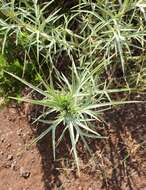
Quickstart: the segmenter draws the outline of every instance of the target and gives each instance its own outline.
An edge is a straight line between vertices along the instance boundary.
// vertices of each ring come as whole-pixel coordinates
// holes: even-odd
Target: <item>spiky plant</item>
[[[61,13],[59,8],[55,7],[54,10],[53,5],[54,0],[47,2],[42,3],[38,4],[38,0],[26,1],[20,0],[19,2],[16,0],[12,0],[8,2],[1,0],[0,15],[1,13],[0,22],[0,35],[3,36],[2,51],[4,53],[5,46],[8,39],[13,38],[12,43],[21,44],[25,49],[29,53],[32,48],[36,58],[37,62],[40,63],[40,56],[44,57],[46,62],[52,62],[52,60],[56,54],[56,53],[64,51],[69,55],[70,55],[72,51],[75,47],[74,43],[72,39],[74,37],[79,38],[79,36],[71,31],[68,27],[68,22],[65,14]]]
[[[40,105],[45,107],[45,111],[34,121],[34,123],[38,121],[48,124],[48,128],[39,136],[31,143],[35,143],[44,137],[47,133],[52,132],[53,155],[55,160],[55,149],[56,145],[60,142],[64,135],[67,130],[70,136],[71,144],[71,151],[73,153],[79,174],[79,162],[77,154],[77,150],[76,146],[80,138],[82,140],[86,148],[91,152],[86,140],[86,138],[106,138],[97,132],[95,122],[96,120],[101,121],[101,114],[105,110],[109,109],[114,105],[118,105],[132,102],[122,102],[124,101],[117,102],[113,101],[110,97],[110,93],[120,92],[124,91],[128,91],[130,89],[108,89],[108,86],[106,86],[106,83],[99,83],[99,78],[98,76],[105,63],[102,62],[101,64],[93,69],[92,65],[87,67],[82,71],[78,71],[73,62],[71,71],[71,76],[68,80],[63,74],[58,74],[58,85],[56,90],[53,85],[49,85],[40,77],[43,87],[41,88],[36,87],[13,74],[6,72],[10,75],[14,77],[30,88],[39,93],[44,97],[41,100],[29,99],[27,97],[17,98],[12,98],[21,101],[28,102],[33,104]],[[56,144],[56,131],[63,124],[64,128]],[[51,119],[46,119],[51,113]],[[52,118],[53,114],[55,118]]]
[[[90,58],[95,59],[98,57],[105,56],[106,59],[112,58],[114,64],[121,62],[122,70],[125,75],[127,63],[128,62],[127,57],[133,57],[135,51],[139,52],[139,58],[144,50],[145,40],[146,33],[145,35],[146,28],[144,23],[145,16],[144,18],[145,8],[146,4],[141,1],[138,2],[133,0],[133,1],[126,0],[122,2],[122,1],[97,1],[96,2],[88,1],[84,1],[78,6],[73,9],[73,13],[76,13],[79,24],[78,32],[80,36],[82,36],[84,40],[80,43],[80,47],[83,53]],[[140,9],[142,13],[139,12]]]

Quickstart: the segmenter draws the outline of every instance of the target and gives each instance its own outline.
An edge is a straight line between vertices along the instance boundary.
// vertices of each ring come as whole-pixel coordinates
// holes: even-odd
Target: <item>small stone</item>
[[[4,137],[1,137],[1,141],[2,143],[6,140],[5,139]]]
[[[11,122],[13,122],[17,119],[15,118],[11,118],[13,117],[9,118],[10,123]]]
[[[20,176],[26,179],[30,176],[30,172],[24,169],[25,168],[20,168]]]
[[[10,168],[11,167],[11,163],[5,163],[4,166],[4,168]]]
[[[0,151],[0,155],[4,155],[4,152],[2,151]]]
[[[35,161],[34,157],[31,161],[33,164]]]
[[[16,161],[14,161],[11,165],[11,169],[15,171],[16,171]]]
[[[7,148],[11,147],[11,144],[9,142],[7,145]]]
[[[15,171],[16,169],[16,167],[13,163],[11,166],[11,169]]]
[[[16,114],[17,113],[16,109],[11,107],[10,109],[9,107],[9,112],[13,114]]]
[[[20,136],[22,135],[22,129],[20,129],[17,131],[17,135]]]
[[[8,155],[7,160],[11,161],[12,159],[13,161],[13,155]]]

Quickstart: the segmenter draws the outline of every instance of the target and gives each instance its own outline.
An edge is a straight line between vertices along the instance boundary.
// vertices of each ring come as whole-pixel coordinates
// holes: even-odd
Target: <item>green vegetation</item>
[[[33,82],[34,84],[36,82],[36,78],[34,81],[35,73],[33,67],[33,65],[27,65],[25,68],[25,76],[24,74],[24,67],[18,60],[18,59],[11,62],[8,62],[7,58],[1,54],[0,57],[0,96],[4,98],[5,98],[6,101],[8,101],[8,96],[16,96],[21,94],[21,92],[23,85],[21,84],[16,80],[14,80],[14,78],[6,76],[6,73],[5,75],[4,70],[8,71],[12,73],[15,73],[17,76],[24,77],[28,80]],[[33,74],[31,73],[34,72]]]
[[[132,102],[124,99],[118,100],[113,98],[116,93],[144,92],[146,87],[146,70],[145,63],[146,59],[145,52],[146,28],[145,23],[146,19],[145,10],[146,4],[144,1],[128,0],[120,1],[112,0],[101,1],[95,0],[63,1],[59,2],[54,0],[50,1],[32,0],[33,1],[15,0],[6,1],[0,0],[0,47],[2,55],[0,57],[0,89],[1,96],[18,96],[24,84],[34,91],[42,96],[42,100],[28,99],[25,97],[13,99],[43,106],[45,108],[43,113],[33,122],[43,122],[48,124],[48,129],[32,142],[34,143],[44,137],[48,132],[52,131],[52,141],[54,158],[55,160],[55,148],[68,130],[69,134],[73,153],[79,172],[79,165],[76,146],[80,138],[91,153],[86,140],[87,137],[96,138],[105,138],[96,131],[96,121],[104,122],[102,117],[102,113],[113,106]],[[56,129],[60,126],[64,126],[64,131],[56,141]],[[50,115],[54,117],[50,120]]]

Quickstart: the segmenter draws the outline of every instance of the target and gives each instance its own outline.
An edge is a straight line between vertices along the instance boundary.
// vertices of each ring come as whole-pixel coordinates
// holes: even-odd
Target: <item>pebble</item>
[[[30,172],[26,170],[22,167],[20,169],[20,176],[26,179],[30,176]]]
[[[25,133],[28,135],[30,135],[30,132],[28,131]]]
[[[0,154],[3,155],[4,155],[4,152],[2,151],[0,151]]]
[[[5,139],[4,137],[1,137],[1,141],[2,143],[6,140]]]
[[[13,122],[17,119],[15,118],[9,118],[7,119],[11,122]]]
[[[13,161],[13,155],[8,155],[7,160],[11,161],[12,159]]]
[[[4,166],[4,168],[10,168],[11,167],[11,163],[5,163]]]
[[[33,164],[35,162],[35,158],[34,157],[31,161]]]
[[[9,142],[7,145],[7,148],[11,147],[11,144]]]
[[[17,135],[20,136],[22,135],[22,129],[20,129],[17,131]]]
[[[18,113],[17,112],[15,108],[9,108],[10,113],[14,114]]]
[[[11,169],[15,171],[16,171],[16,161],[14,161],[11,165]]]

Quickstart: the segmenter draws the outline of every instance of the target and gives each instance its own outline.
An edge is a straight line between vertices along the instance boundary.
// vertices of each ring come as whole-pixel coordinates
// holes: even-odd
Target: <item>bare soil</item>
[[[71,156],[68,152],[69,143],[67,139],[57,148],[57,159],[54,163],[52,156],[52,152],[50,140],[51,136],[49,135],[44,138],[41,142],[28,149],[26,147],[29,142],[44,130],[45,126],[32,126],[29,121],[30,117],[30,110],[26,105],[23,109],[14,105],[7,107],[0,111],[0,186],[0,190],[79,190],[146,190],[146,128],[146,105],[142,104],[131,104],[123,107],[119,109],[113,110],[105,114],[106,125],[98,127],[96,129],[109,138],[105,140],[89,140],[89,144],[93,152],[93,156],[89,156],[81,144],[79,144],[78,149],[80,159],[81,171],[81,176],[77,177],[75,170],[75,166]]]

